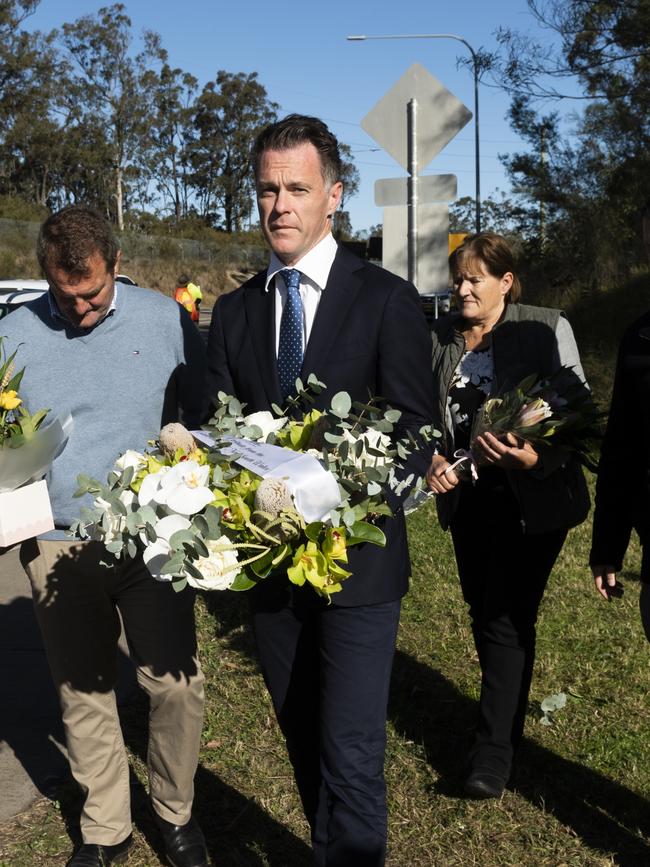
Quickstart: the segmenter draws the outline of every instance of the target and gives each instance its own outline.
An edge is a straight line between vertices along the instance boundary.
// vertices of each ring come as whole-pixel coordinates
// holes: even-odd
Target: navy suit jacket
[[[382,397],[389,406],[401,410],[400,429],[415,432],[433,419],[433,386],[430,335],[417,293],[412,284],[339,248],[318,307],[304,357],[302,371],[303,382],[311,372],[328,387],[316,400],[316,408],[326,408],[335,392],[347,391],[353,400],[366,401],[370,395]],[[246,405],[246,413],[270,409],[272,403],[282,405],[276,362],[275,295],[272,287],[265,291],[266,271],[262,271],[233,292],[220,297],[213,310],[208,343],[207,394],[213,400],[219,391],[235,396]],[[387,538],[386,549],[367,544],[350,548],[348,569],[354,574],[343,583],[343,590],[333,597],[333,604],[348,606],[386,602],[400,598],[407,591],[410,567],[404,518],[400,513],[382,524]],[[285,575],[267,579],[250,593],[276,597],[279,605],[290,592]],[[424,473],[429,455],[422,453],[409,460],[410,467]]]

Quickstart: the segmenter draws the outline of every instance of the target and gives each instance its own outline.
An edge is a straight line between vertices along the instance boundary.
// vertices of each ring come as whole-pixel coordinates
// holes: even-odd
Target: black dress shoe
[[[186,825],[174,825],[164,820],[154,811],[155,819],[163,838],[166,857],[170,867],[209,867],[204,835],[195,819],[192,816]]]
[[[109,867],[109,865],[126,863],[128,854],[133,842],[131,834],[125,840],[118,844],[112,845],[90,844],[83,844],[67,863],[67,867]]]
[[[464,789],[465,794],[473,798],[481,799],[500,798],[504,792],[505,782],[502,778],[488,773],[472,772],[465,782]]]

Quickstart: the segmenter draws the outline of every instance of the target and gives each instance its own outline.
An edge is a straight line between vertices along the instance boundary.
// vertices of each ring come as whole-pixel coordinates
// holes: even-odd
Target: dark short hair
[[[178,286],[181,287],[187,286],[187,285],[190,281],[190,276],[186,273],[182,273],[178,278]]]
[[[79,205],[74,205],[65,208],[47,218],[40,228],[37,244],[37,259],[46,276],[53,267],[75,276],[84,277],[89,273],[88,259],[95,254],[101,255],[109,271],[115,267],[119,251],[119,245],[110,225],[100,212],[93,208]]]
[[[521,296],[521,284],[516,271],[516,265],[514,253],[508,241],[502,236],[496,233],[487,231],[479,233],[467,235],[461,245],[453,251],[449,258],[449,267],[453,279],[463,271],[481,264],[491,276],[500,278],[509,272],[513,274],[513,280],[512,285],[506,297],[506,301],[518,302]]]
[[[297,114],[291,114],[283,119],[264,128],[255,140],[253,147],[253,159],[255,174],[257,175],[260,157],[266,150],[285,150],[294,148],[305,143],[311,143],[319,153],[324,181],[331,186],[341,179],[342,167],[338,141],[323,121],[314,117]]]

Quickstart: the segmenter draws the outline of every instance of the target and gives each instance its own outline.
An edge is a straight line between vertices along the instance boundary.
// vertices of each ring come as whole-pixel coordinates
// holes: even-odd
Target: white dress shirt
[[[337,245],[331,232],[290,268],[299,270],[301,274],[299,290],[303,309],[303,350],[306,350],[307,345],[322,293],[325,289],[329,275],[337,250]],[[280,261],[276,254],[272,253],[267,272],[265,290],[269,291],[272,280],[275,284],[275,320],[276,358],[279,345],[280,325],[284,306],[287,296],[287,289],[283,278],[278,272],[289,267]]]

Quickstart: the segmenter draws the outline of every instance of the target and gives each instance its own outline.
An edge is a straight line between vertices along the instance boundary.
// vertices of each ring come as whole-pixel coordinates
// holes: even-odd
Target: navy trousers
[[[387,815],[384,770],[387,703],[401,601],[354,607],[327,606],[311,589],[294,588],[285,597],[286,605],[252,600],[254,631],[262,670],[287,747],[306,817],[311,827],[314,862],[317,867],[382,867],[386,853]]]

